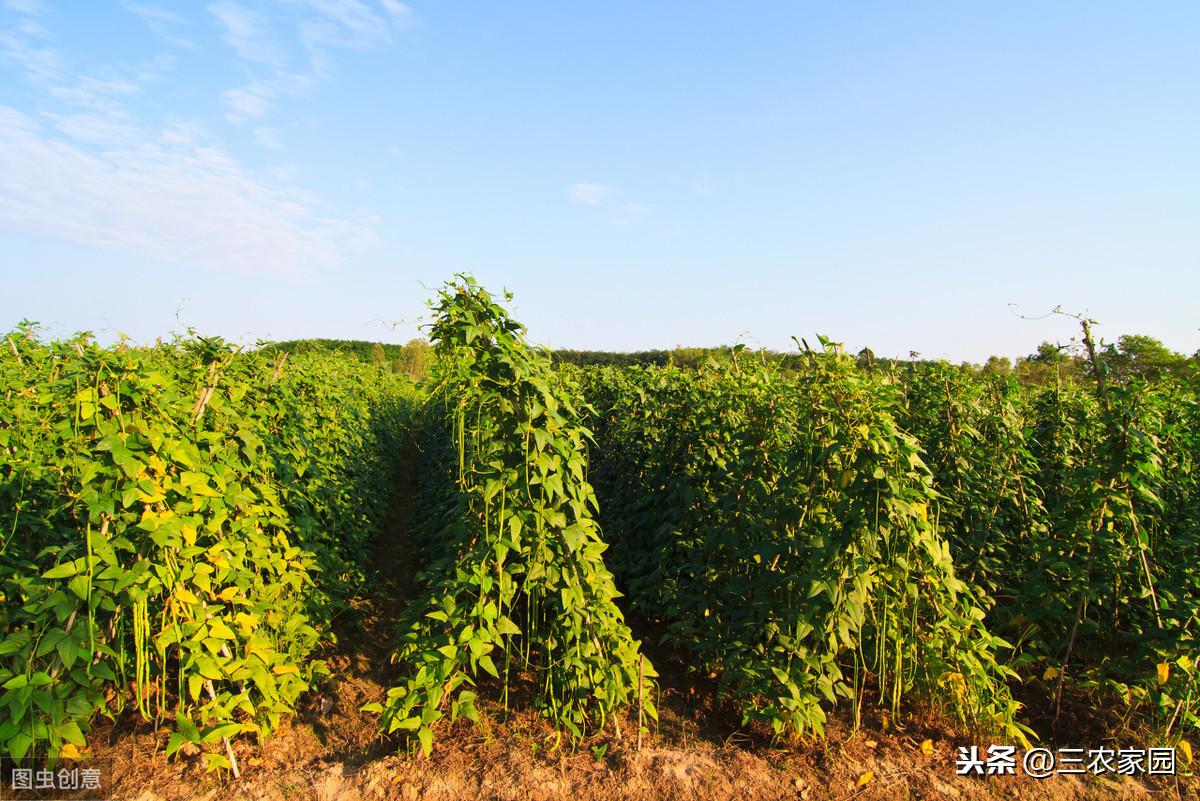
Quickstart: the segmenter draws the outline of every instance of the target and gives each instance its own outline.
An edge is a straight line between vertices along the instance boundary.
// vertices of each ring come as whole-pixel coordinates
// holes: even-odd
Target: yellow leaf
[[[163,488],[155,484],[152,484],[149,491],[143,488],[139,487],[137,497],[137,501],[147,504],[152,504],[161,501],[166,498]]]
[[[922,753],[928,756],[933,754],[933,745],[931,739],[925,739],[920,745],[920,749]]]
[[[868,771],[859,777],[856,783],[856,787],[863,787],[874,779],[874,771]]]
[[[197,531],[195,526],[190,524],[185,523],[181,525],[181,533],[185,541],[189,546],[195,544],[197,536]]]
[[[238,612],[234,619],[244,636],[248,637],[253,633],[254,629],[260,621],[256,616]]]
[[[239,589],[235,586],[230,586],[221,591],[216,597],[222,601],[229,602],[237,593]]]
[[[1042,676],[1042,681],[1048,681],[1057,678],[1060,674],[1060,670],[1053,666],[1047,666]]]
[[[1157,664],[1157,679],[1159,684],[1165,684],[1169,678],[1170,668],[1169,663],[1165,662]]]
[[[209,631],[211,637],[220,640],[230,640],[235,639],[235,634],[223,620],[215,619],[210,622]]]
[[[299,674],[298,666],[292,664],[287,664],[285,665],[277,665],[273,667],[273,672],[277,675]]]
[[[875,748],[878,746],[878,742],[874,740],[866,740],[865,745],[869,748]]]
[[[177,599],[187,604],[196,604],[199,600],[196,595],[189,590],[183,587],[177,587],[174,594]]]
[[[1190,671],[1193,666],[1193,661],[1191,657],[1186,655],[1182,655],[1176,660],[1176,664],[1186,671]]]
[[[59,753],[60,757],[70,759],[80,759],[82,755],[76,745],[67,741],[62,746]]]
[[[1187,764],[1191,764],[1193,760],[1192,748],[1189,741],[1185,740],[1180,740],[1178,744],[1177,749],[1184,757]]]
[[[252,639],[246,646],[246,657],[256,656],[265,663],[269,663],[272,656],[272,651]]]

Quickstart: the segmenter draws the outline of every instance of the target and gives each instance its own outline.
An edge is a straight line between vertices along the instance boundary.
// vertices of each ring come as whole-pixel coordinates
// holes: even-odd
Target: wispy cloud
[[[371,243],[375,237],[369,224],[322,215],[313,199],[301,192],[272,185],[246,170],[197,127],[170,126],[151,137],[136,137],[117,146],[92,151],[63,136],[55,136],[29,116],[7,106],[0,106],[0,224],[27,232],[179,263],[238,270],[289,273],[338,263],[346,253]]]
[[[385,11],[391,19],[394,26],[399,27],[404,27],[411,23],[414,17],[414,11],[406,4],[397,0],[382,0],[382,4]]]
[[[30,79],[39,83],[45,83],[60,79],[63,69],[62,60],[41,20],[45,10],[42,4],[33,0],[7,0],[6,6],[17,14],[14,26],[0,31],[0,56],[19,65]]]
[[[45,8],[45,4],[39,0],[6,0],[5,5],[11,10],[19,14],[35,16],[44,12]]]
[[[413,17],[412,9],[397,0],[384,0],[378,5],[356,0],[288,0],[271,11],[254,9],[233,0],[218,0],[207,7],[223,29],[223,40],[233,48],[252,77],[249,84],[222,92],[222,98],[231,121],[238,122],[262,118],[271,112],[280,98],[304,95],[320,82],[331,80],[334,72],[334,53],[338,50],[362,51],[390,43],[393,32],[409,25]]]
[[[196,49],[194,42],[182,35],[179,31],[189,28],[191,24],[187,18],[166,9],[145,3],[122,0],[122,8],[142,19],[145,24],[157,35],[167,43],[192,49]]]
[[[307,75],[280,71],[276,71],[273,75],[257,79],[243,86],[228,90],[222,93],[221,100],[227,111],[226,117],[233,122],[241,122],[263,118],[273,111],[277,100],[282,97],[298,97],[308,92],[314,83],[314,79]]]
[[[619,192],[612,187],[601,183],[583,181],[574,183],[567,187],[567,197],[574,204],[599,208],[616,214],[611,221],[616,224],[631,224],[652,213],[652,208],[642,203],[623,200]]]
[[[98,145],[120,145],[136,142],[143,133],[128,115],[121,112],[99,112],[89,111],[75,114],[62,114],[46,113],[47,117],[52,120],[59,131],[79,142]]]
[[[86,71],[64,62],[46,26],[54,15],[34,0],[2,0],[18,14],[0,33],[0,58],[15,61],[43,97],[27,112],[0,103],[0,227],[181,264],[287,274],[338,263],[349,253],[373,243],[376,221],[323,212],[320,202],[291,184],[291,174],[266,175],[247,169],[196,121],[163,120],[136,105],[141,95],[175,65],[169,52],[136,66],[89,65]],[[249,77],[243,86],[227,90],[222,96],[229,118],[240,122],[265,118],[280,99],[306,94],[320,78],[305,63],[306,44],[277,35],[277,19],[233,0],[218,0],[207,7],[219,24],[222,38],[238,54]],[[331,26],[320,46],[366,46],[385,39],[399,8],[375,12],[355,0],[282,0],[300,9],[304,18],[328,21]],[[122,0],[125,9],[145,21],[154,33],[169,41],[192,24],[184,17],[141,0]],[[261,147],[280,149],[277,131],[257,122],[250,134]]]
[[[273,107],[273,100],[276,94],[275,89],[263,81],[223,92],[221,96],[222,103],[228,108],[227,116],[233,121],[241,121],[260,118],[266,115]]]
[[[298,26],[299,41],[307,53],[313,75],[322,79],[329,79],[333,73],[333,52],[340,49],[363,51],[390,43],[393,30],[407,26],[412,18],[411,9],[401,3],[384,4],[381,11],[359,0],[306,0],[307,7],[314,13],[304,19]]]
[[[308,20],[302,28],[302,39],[311,48],[329,45],[354,49],[364,49],[390,41],[391,30],[389,21],[379,13],[359,0],[309,0],[308,4],[318,14]]]
[[[284,65],[285,59],[283,50],[275,40],[265,16],[236,2],[224,0],[210,4],[207,8],[224,29],[223,40],[233,48],[242,60],[263,63],[278,67]]]
[[[90,76],[84,76],[70,84],[51,87],[48,91],[50,95],[66,103],[97,110],[108,110],[114,108],[125,98],[140,93],[142,86],[129,80],[115,76],[103,79]]]
[[[253,136],[256,142],[267,148],[275,150],[281,150],[282,146],[278,138],[277,132],[273,129],[263,126],[253,129]]]
[[[612,202],[616,195],[612,188],[602,184],[591,182],[577,182],[567,187],[567,195],[571,202],[581,205],[598,206]]]

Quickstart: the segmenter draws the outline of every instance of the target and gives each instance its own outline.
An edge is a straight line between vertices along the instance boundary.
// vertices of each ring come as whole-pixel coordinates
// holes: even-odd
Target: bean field
[[[27,761],[85,759],[129,742],[152,743],[144,757],[235,797],[277,735],[327,700],[362,626],[349,612],[371,595],[382,614],[386,658],[369,660],[381,684],[344,711],[371,726],[372,755],[427,765],[481,732],[522,720],[518,746],[602,766],[667,741],[682,707],[703,737],[782,760],[827,749],[862,730],[897,739],[935,720],[948,749],[973,743],[1092,745],[1133,743],[1177,748],[1180,773],[1188,773],[1200,723],[1200,391],[1185,378],[1125,379],[1109,375],[1084,324],[1092,374],[1031,384],[938,362],[864,363],[828,340],[781,363],[739,347],[696,368],[563,365],[530,343],[503,303],[467,277],[456,278],[432,301],[430,372],[417,378],[335,353],[240,348],[194,334],[150,347],[98,344],[88,335],[48,342],[30,324],[5,336],[0,364],[0,756]],[[906,797],[865,769],[847,792],[814,787],[815,797]],[[390,549],[402,588],[385,598],[377,592],[380,548]],[[761,797],[810,797],[803,779]],[[924,771],[953,777],[951,750]],[[934,744],[922,736],[914,753],[927,758]]]

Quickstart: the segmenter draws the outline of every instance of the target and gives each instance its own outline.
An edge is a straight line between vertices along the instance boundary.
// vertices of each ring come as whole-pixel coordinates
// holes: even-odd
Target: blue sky
[[[1016,356],[1075,333],[1070,319],[1021,320],[1059,305],[1098,318],[1101,336],[1146,332],[1189,354],[1200,342],[1200,4],[1180,3],[934,3],[486,2],[351,0],[45,2],[8,0],[0,13],[0,329],[30,317],[59,335],[82,329],[148,341],[186,325],[242,341],[310,336],[404,341],[415,334],[431,291],[456,271],[469,271],[493,289],[509,288],[534,340],[551,346],[624,349],[745,342],[777,349],[816,332],[879,352],[980,361],[992,353]]]

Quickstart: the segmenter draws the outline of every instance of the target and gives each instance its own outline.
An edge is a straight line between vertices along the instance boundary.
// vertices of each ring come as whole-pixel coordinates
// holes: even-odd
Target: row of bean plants
[[[695,372],[671,368],[592,371],[586,375],[597,440],[594,478],[602,507],[601,521],[613,546],[612,566],[636,613],[694,668],[717,675],[719,693],[737,705],[745,720],[766,723],[781,738],[824,732],[827,706],[849,699],[857,714],[870,691],[894,716],[909,693],[952,711],[967,724],[1023,741],[1028,730],[1014,719],[1018,708],[1005,682],[1013,676],[1000,658],[1012,646],[987,631],[978,593],[960,579],[936,520],[939,497],[917,441],[897,423],[904,396],[896,382],[860,371],[849,357],[832,345],[820,353],[808,353],[794,377],[741,354],[727,365],[712,364]]]
[[[60,342],[42,342],[33,326],[24,325],[4,338],[0,359],[0,703],[0,755],[73,755],[86,746],[86,733],[97,715],[132,714],[174,726],[169,753],[192,741],[203,748],[210,768],[231,767],[229,740],[238,735],[265,736],[325,668],[313,655],[336,605],[359,582],[365,542],[380,525],[397,449],[391,438],[403,427],[414,392],[406,381],[368,366],[328,357],[295,358],[238,352],[216,339],[190,337],[153,347],[99,346],[86,334]]]
[[[596,521],[596,498],[587,478],[588,432],[578,386],[555,368],[547,355],[526,343],[522,328],[489,294],[467,277],[440,292],[430,336],[437,358],[424,412],[421,520],[416,537],[426,565],[420,577],[423,594],[406,608],[397,659],[405,678],[387,694],[386,703],[367,706],[381,714],[384,731],[411,734],[427,754],[432,745],[435,727],[443,718],[476,717],[478,683],[488,682],[507,707],[513,687],[547,717],[578,739],[612,722],[619,727],[618,709],[637,701],[647,714],[656,714],[650,699],[654,671],[644,659],[615,601],[618,594],[604,559],[606,546]]]
[[[1099,382],[1089,387],[1064,382],[1037,389],[998,379],[984,379],[948,365],[912,367],[903,376],[907,404],[901,420],[924,443],[940,497],[939,518],[960,567],[986,594],[992,607],[988,623],[1021,646],[1017,664],[1024,675],[1046,684],[1057,716],[1065,689],[1081,693],[1096,706],[1117,701],[1152,724],[1161,736],[1174,739],[1186,728],[1196,728],[1200,680],[1196,666],[1200,609],[1200,490],[1196,462],[1200,449],[1200,400],[1195,389],[1172,379],[1111,385],[1098,362]]]

